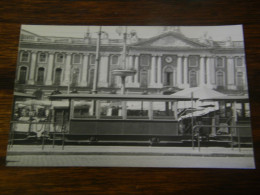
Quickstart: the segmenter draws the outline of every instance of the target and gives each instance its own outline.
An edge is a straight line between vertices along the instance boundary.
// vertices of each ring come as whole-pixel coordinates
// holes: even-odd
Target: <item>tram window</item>
[[[153,118],[156,119],[174,119],[174,110],[173,103],[171,102],[153,102]]]
[[[76,100],[72,102],[73,106],[73,118],[93,118],[95,113],[94,111],[94,107],[96,106],[94,101],[88,100]]]
[[[100,101],[99,105],[100,107],[100,116],[101,118],[118,119],[122,119],[122,102],[120,101],[108,101],[104,100],[106,101]]]
[[[250,115],[250,108],[249,103],[236,103],[236,109],[238,120],[240,120],[249,119]]]
[[[245,117],[249,118],[250,116],[250,107],[249,103],[245,103]]]
[[[148,119],[148,114],[150,106],[150,103],[146,101],[128,101],[126,105],[127,107],[127,118],[130,119],[136,118],[141,119]]]
[[[68,120],[69,109],[68,111],[68,109],[64,109],[60,108],[62,109],[55,109],[54,116],[54,122],[57,123],[62,123]]]

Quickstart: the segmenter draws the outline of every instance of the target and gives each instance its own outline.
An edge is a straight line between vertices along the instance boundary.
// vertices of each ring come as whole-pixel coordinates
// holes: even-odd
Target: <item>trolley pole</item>
[[[125,28],[125,32],[123,34],[123,52],[122,56],[123,68],[125,71],[126,67],[126,49],[127,33],[127,25]],[[122,75],[121,78],[122,85],[121,90],[121,94],[125,94],[125,85],[126,75]]]
[[[98,36],[96,48],[96,55],[95,64],[94,77],[93,88],[92,90],[93,94],[97,94],[98,77],[98,76],[100,61],[100,43],[102,31],[100,30],[102,30],[102,26],[100,26],[98,34]]]
[[[192,147],[194,150],[194,141],[193,143],[194,135],[194,131],[193,126],[194,126],[193,111],[193,101],[194,95],[192,91],[191,96],[191,126],[192,140]],[[199,135],[198,138],[199,140]]]
[[[124,40],[123,45],[123,68],[126,69],[126,49],[127,35],[127,26],[125,26],[125,32],[123,34],[123,42]]]
[[[97,43],[96,48],[95,65],[94,75],[94,79],[92,92],[93,94],[97,94],[98,77],[99,68],[100,62],[100,44],[102,31],[100,30],[102,30],[102,26],[99,27]],[[96,102],[97,104],[96,100],[93,100],[93,115],[96,116],[96,106],[97,108]]]

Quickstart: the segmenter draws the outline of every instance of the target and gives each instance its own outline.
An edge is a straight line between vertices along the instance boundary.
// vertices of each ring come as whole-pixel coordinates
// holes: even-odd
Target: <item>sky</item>
[[[230,37],[234,41],[243,41],[243,30],[242,25],[230,25],[228,26],[180,26],[180,30],[186,37],[193,38],[198,38],[202,37],[205,33],[216,41],[223,41]],[[68,37],[72,37],[83,38],[85,33],[89,30],[92,36],[93,37],[97,37],[97,33],[99,30],[99,26],[65,26],[43,25],[22,25],[21,28],[42,36],[49,36]],[[161,34],[163,31],[164,26],[128,26],[127,31],[128,33],[135,29],[139,38],[149,38]],[[110,38],[118,39],[123,38],[115,31],[120,27],[116,26],[102,26],[102,30],[108,33]],[[123,26],[121,29],[125,29]]]

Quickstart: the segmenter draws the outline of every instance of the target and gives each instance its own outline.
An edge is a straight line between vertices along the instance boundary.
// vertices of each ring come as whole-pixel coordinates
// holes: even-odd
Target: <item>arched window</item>
[[[61,81],[62,69],[58,68],[55,70],[55,75],[54,84],[56,85],[60,85]]]
[[[78,85],[79,75],[79,69],[78,68],[74,68],[72,74],[72,86],[77,86]]]
[[[20,61],[23,62],[29,62],[29,52],[23,51],[22,53],[21,51],[21,56]]]
[[[197,72],[193,70],[189,72],[189,79],[190,87],[197,87]]]
[[[42,85],[43,85],[44,81],[44,70],[45,72],[44,67],[43,69],[42,67],[38,69],[37,82],[37,84]]]
[[[146,69],[142,69],[140,72],[140,87],[147,87],[148,85],[148,71]]]
[[[216,85],[221,87],[225,86],[225,82],[224,73],[225,72],[220,71],[216,72]]]
[[[174,80],[173,75],[173,68],[171,67],[167,67],[166,69],[165,67],[164,74],[164,85],[167,86],[172,86],[174,85],[173,78]]]
[[[27,71],[27,67],[22,67],[20,68],[19,79],[19,83],[21,84],[25,84],[26,83]]]

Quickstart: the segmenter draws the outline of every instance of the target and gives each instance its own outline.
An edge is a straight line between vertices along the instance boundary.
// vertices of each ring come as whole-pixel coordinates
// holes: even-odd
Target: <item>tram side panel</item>
[[[98,120],[89,121],[75,120],[70,120],[70,129],[69,134],[72,135],[113,135],[128,136],[132,135],[153,136],[178,136],[178,121],[138,121],[130,120],[132,121]]]

